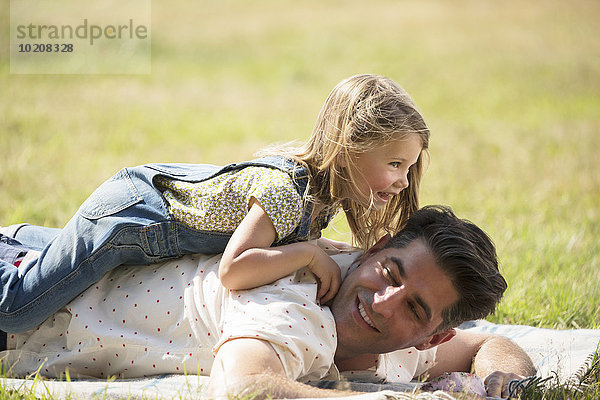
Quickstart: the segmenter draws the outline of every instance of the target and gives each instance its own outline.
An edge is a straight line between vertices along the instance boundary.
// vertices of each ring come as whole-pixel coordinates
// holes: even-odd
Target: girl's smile
[[[409,168],[417,162],[422,150],[422,142],[419,136],[411,135],[405,138],[393,140],[384,145],[363,153],[358,153],[351,156],[352,166],[356,172],[357,178],[356,186],[361,197],[357,201],[370,205],[376,209],[382,209],[393,197],[409,186],[408,177]]]

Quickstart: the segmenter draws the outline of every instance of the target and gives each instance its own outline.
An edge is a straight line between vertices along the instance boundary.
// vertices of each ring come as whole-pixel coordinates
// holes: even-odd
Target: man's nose
[[[372,306],[373,311],[381,315],[386,318],[391,318],[394,314],[399,308],[399,303],[402,299],[404,295],[404,286],[388,286],[382,291],[376,292],[374,296],[374,300]]]

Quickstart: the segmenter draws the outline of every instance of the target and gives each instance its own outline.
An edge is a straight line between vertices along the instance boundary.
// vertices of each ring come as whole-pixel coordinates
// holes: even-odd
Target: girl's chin
[[[377,195],[376,196],[373,203],[373,208],[377,210],[379,210],[385,207],[389,201],[389,197],[386,199],[383,198]]]
[[[359,204],[363,207],[375,210],[380,210],[384,208],[387,204],[391,198],[391,197],[384,199],[377,194],[374,194],[373,200],[371,203],[371,198],[357,199],[355,199],[355,202]]]

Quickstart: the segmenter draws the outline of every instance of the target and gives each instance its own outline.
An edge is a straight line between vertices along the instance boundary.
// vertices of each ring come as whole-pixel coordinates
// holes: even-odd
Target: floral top
[[[303,199],[297,191],[289,174],[280,170],[266,167],[248,167],[238,170],[224,173],[205,181],[193,183],[174,180],[166,178],[160,178],[157,183],[170,206],[169,211],[175,219],[199,230],[233,233],[247,213],[252,198],[257,199],[273,223],[277,234],[277,240],[281,240],[294,231],[300,222],[303,214]]]

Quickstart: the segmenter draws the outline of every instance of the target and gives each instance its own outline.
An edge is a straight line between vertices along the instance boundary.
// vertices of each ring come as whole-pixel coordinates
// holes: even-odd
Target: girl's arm
[[[358,249],[348,243],[322,237],[318,239],[318,242],[324,247],[329,246],[341,251],[353,251]]]
[[[269,247],[276,240],[276,232],[271,220],[257,200],[253,198],[248,213],[234,232],[224,251],[219,268],[219,276],[223,285],[229,289],[236,290],[249,289],[273,282],[307,265],[320,281],[320,285],[317,297],[324,303],[333,297],[337,291],[341,282],[341,275],[338,265],[322,250],[317,246],[308,242],[301,242],[275,247]]]

